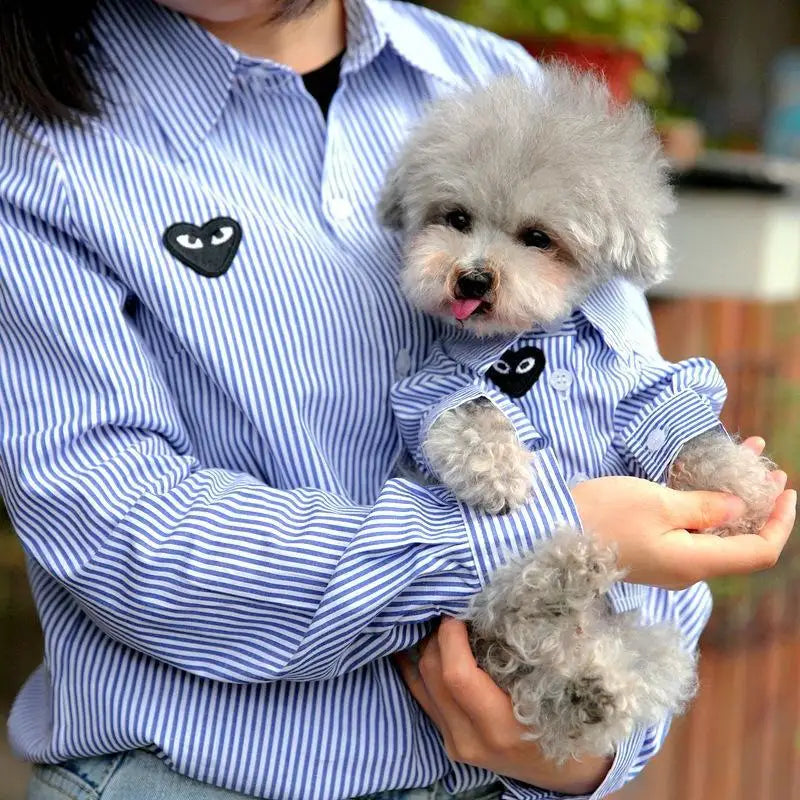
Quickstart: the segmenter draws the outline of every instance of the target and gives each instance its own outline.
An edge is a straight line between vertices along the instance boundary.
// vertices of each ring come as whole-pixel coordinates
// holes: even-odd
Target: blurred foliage
[[[683,47],[682,34],[695,31],[700,27],[700,17],[693,8],[681,0],[555,0],[463,0],[452,5],[452,11],[466,21],[510,35],[529,34],[571,38],[602,37],[639,54],[647,66],[662,73],[667,68],[670,56]]]
[[[635,77],[633,89],[636,96],[652,102],[663,102],[666,92],[665,74],[671,57],[684,49],[684,34],[696,31],[701,25],[700,15],[682,0],[451,0],[449,2],[433,3],[449,13],[472,24],[491,29],[510,37],[530,36],[607,41],[611,46],[631,51],[641,56],[644,67]]]

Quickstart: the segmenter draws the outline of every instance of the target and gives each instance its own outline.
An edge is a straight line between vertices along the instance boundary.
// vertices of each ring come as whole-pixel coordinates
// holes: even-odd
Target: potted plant
[[[700,22],[698,14],[683,0],[490,0],[452,0],[443,4],[443,9],[465,21],[490,29],[521,42],[535,56],[561,57],[581,67],[592,67],[604,74],[615,97],[624,102],[634,95],[648,101],[657,101],[664,92],[664,75],[671,55],[679,51],[683,44],[683,34],[698,29]]]

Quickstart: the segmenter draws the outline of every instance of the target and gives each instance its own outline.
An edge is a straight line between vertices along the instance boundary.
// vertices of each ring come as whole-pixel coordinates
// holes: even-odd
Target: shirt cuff
[[[714,429],[722,429],[721,424],[708,399],[689,388],[673,395],[657,407],[642,420],[638,420],[624,437],[627,448],[644,475],[651,480],[660,482],[664,480],[668,469],[683,446],[696,436]]]
[[[616,582],[610,589],[607,596],[612,609],[616,614],[634,611],[638,611],[643,608],[646,600],[649,587],[641,584],[637,584],[622,582]]]
[[[442,414],[469,402],[480,399],[488,401],[503,414],[514,428],[520,442],[535,450],[543,438],[533,427],[524,412],[503,394],[490,388],[484,380],[478,379],[477,381],[452,392],[429,409],[425,415],[420,426],[419,451],[414,454],[422,468],[433,474],[431,467],[425,458],[423,445],[427,438],[431,427]]]
[[[529,502],[507,514],[493,515],[482,512],[463,503],[459,503],[482,585],[486,584],[496,569],[515,557],[534,550],[539,543],[550,538],[556,528],[566,525],[582,530],[581,522],[570,491],[564,480],[554,456],[549,449],[541,449],[534,452],[533,466],[537,474],[535,497]]]
[[[617,791],[629,780],[634,776],[636,763],[644,744],[646,733],[646,729],[636,729],[619,747],[615,755],[611,766],[606,776],[598,788],[592,794],[578,795],[571,795],[542,789],[509,779],[500,778],[506,789],[502,798],[514,798],[514,800],[555,800],[555,798],[570,798],[570,800],[599,800]]]

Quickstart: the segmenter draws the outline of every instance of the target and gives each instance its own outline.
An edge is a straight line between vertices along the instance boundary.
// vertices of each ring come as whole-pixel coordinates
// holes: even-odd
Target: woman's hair
[[[5,117],[16,123],[29,116],[45,123],[60,121],[77,124],[80,114],[95,114],[99,111],[97,93],[82,62],[90,40],[89,21],[96,0],[0,0],[0,117]]]

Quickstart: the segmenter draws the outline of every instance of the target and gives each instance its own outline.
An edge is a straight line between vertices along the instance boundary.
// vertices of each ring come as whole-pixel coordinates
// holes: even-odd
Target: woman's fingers
[[[419,669],[417,659],[412,659],[405,651],[393,655],[393,661],[398,668],[405,683],[412,695],[428,716],[441,731],[443,724],[440,712],[433,701],[428,691]]]
[[[781,470],[776,470],[770,473],[770,478],[775,482],[779,489],[779,491],[783,491],[785,487],[788,480],[788,476],[787,473]]]
[[[477,745],[474,728],[468,716],[459,706],[455,699],[448,683],[451,676],[445,673],[439,645],[438,632],[431,635],[422,646],[422,653],[417,664],[412,666],[405,655],[400,658],[395,657],[403,676],[411,692],[441,733],[447,753],[452,760],[467,763],[471,763],[481,757],[481,750]],[[458,691],[458,680],[454,684]]]
[[[796,520],[797,502],[797,490],[786,490],[778,497],[772,514],[763,529],[759,532],[758,537],[764,540],[777,551],[777,556],[781,553],[793,529]],[[786,477],[784,472],[783,486],[786,482]]]
[[[443,618],[438,632],[443,672],[447,685],[460,709],[467,715],[484,742],[496,747],[504,747],[504,740],[511,736],[517,741],[521,738],[522,730],[514,718],[509,698],[477,664],[470,646],[467,626],[462,622],[452,618]]]
[[[743,534],[724,538],[720,537],[697,535],[692,538],[696,567],[707,577],[731,574],[742,574],[769,568],[776,563],[791,533],[795,520],[797,496],[795,490],[787,490],[779,496],[772,514],[763,529],[757,534]]]
[[[440,729],[445,737],[445,742],[452,757],[456,758],[463,757],[459,745],[463,745],[463,740],[471,731],[472,726],[468,717],[458,704],[454,695],[460,693],[462,688],[458,674],[454,673],[452,663],[445,667],[442,656],[440,641],[442,620],[438,629],[426,643],[418,666],[428,695],[438,710],[441,721]],[[470,660],[473,656],[469,651]]]
[[[677,529],[697,530],[701,531],[721,525],[739,518],[745,511],[745,502],[733,495],[720,492],[702,491],[680,491],[666,488],[662,490],[670,495],[665,497],[665,508],[669,524]]]

